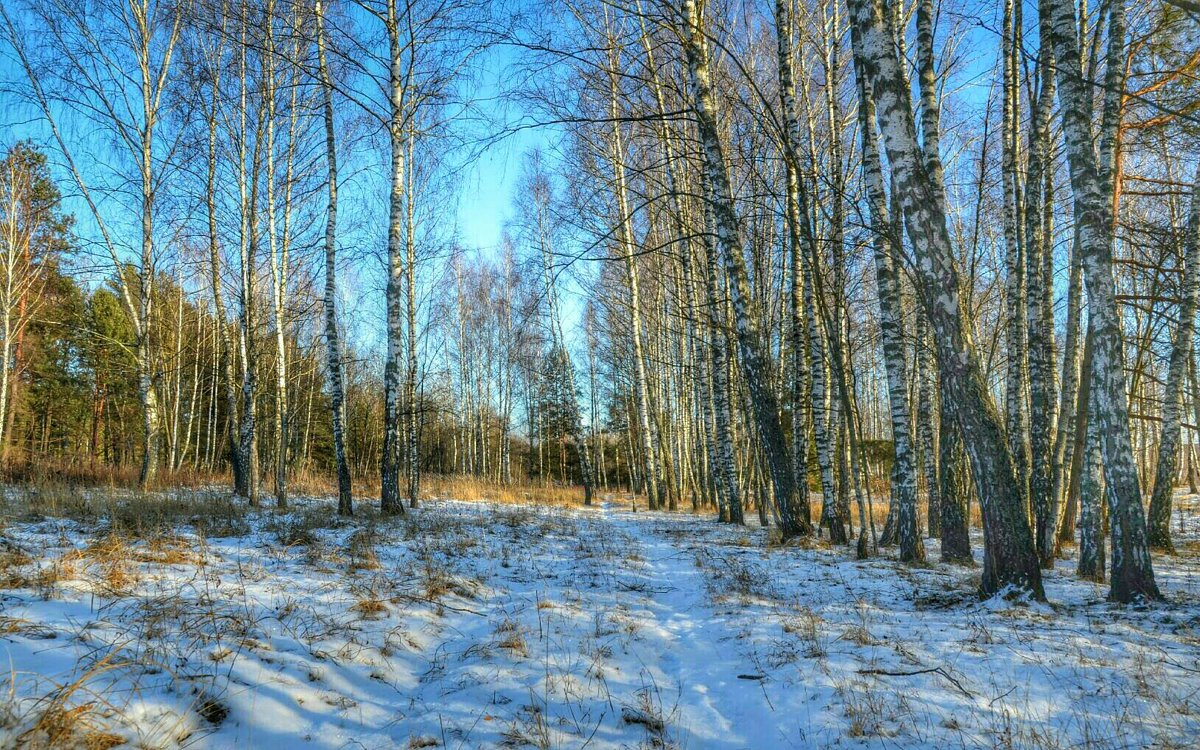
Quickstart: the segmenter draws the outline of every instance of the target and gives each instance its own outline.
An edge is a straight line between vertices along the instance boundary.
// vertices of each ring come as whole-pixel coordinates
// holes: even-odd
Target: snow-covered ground
[[[173,748],[425,748],[528,747],[551,748],[1196,748],[1200,730],[1200,560],[1185,536],[1180,556],[1155,559],[1170,604],[1143,609],[1107,605],[1105,587],[1074,580],[1069,558],[1047,577],[1048,606],[976,599],[977,570],[939,564],[908,568],[886,558],[857,562],[844,550],[768,546],[764,531],[724,527],[702,517],[630,512],[609,504],[591,511],[438,501],[399,521],[335,519],[329,500],[307,500],[285,515],[266,509],[209,526],[202,536],[192,524],[137,540],[108,534],[103,518],[85,523],[53,517],[10,518],[0,534],[0,655],[13,674],[0,706],[0,747],[51,746]]]

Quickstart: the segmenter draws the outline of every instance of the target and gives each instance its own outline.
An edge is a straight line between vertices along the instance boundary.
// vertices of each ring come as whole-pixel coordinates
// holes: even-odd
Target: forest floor
[[[1106,604],[1106,587],[1076,580],[1069,557],[1047,574],[1048,605],[976,598],[978,569],[936,564],[909,568],[885,557],[858,562],[844,549],[771,545],[764,530],[733,528],[685,514],[633,513],[609,503],[589,510],[433,501],[406,519],[387,521],[369,513],[339,522],[329,500],[299,500],[289,512],[248,511],[214,492],[145,500],[79,493],[66,501],[11,492],[0,530],[0,657],[12,672],[6,700],[0,700],[0,748],[21,747],[401,748],[1091,748],[1194,748],[1200,726],[1200,523],[1187,530],[1178,556],[1156,558],[1158,577],[1170,603],[1143,609]]]

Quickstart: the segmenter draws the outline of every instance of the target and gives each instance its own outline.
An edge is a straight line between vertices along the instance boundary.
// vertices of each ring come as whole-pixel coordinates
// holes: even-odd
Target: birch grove
[[[14,70],[0,178],[0,449],[6,466],[59,465],[133,479],[144,489],[203,478],[254,505],[266,490],[278,506],[329,487],[343,516],[376,504],[384,515],[409,515],[453,481],[524,500],[565,493],[590,506],[711,514],[725,524],[766,526],[781,545],[827,544],[855,555],[979,567],[978,593],[1044,599],[1043,577],[1073,558],[1072,575],[1108,582],[1114,603],[1161,599],[1153,568],[1193,512],[1200,443],[1195,327],[1200,287],[1200,167],[1196,155],[1196,16],[1180,4],[1005,2],[984,9],[949,0],[775,0],[743,7],[706,0],[588,0],[510,5],[470,0],[288,0],[92,3],[22,0],[4,5],[2,42]]]

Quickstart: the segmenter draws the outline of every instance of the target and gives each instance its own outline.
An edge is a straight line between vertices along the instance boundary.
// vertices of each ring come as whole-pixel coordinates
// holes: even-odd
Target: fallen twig
[[[934,668],[906,671],[894,671],[878,669],[861,669],[856,671],[860,674],[880,676],[915,676],[925,674],[939,674],[945,678],[957,688],[962,693],[969,698],[974,699],[976,696],[964,687],[959,680],[954,677],[942,667],[934,667]]]

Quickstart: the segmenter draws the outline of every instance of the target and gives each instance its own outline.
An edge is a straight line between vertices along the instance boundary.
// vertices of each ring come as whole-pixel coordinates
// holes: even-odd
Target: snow
[[[234,536],[202,536],[185,524],[158,538],[115,544],[100,521],[15,517],[0,528],[0,537],[31,554],[0,572],[0,657],[10,665],[12,700],[0,709],[0,748],[18,747],[49,708],[87,706],[80,723],[141,748],[634,747],[710,748],[1189,747],[1200,729],[1200,600],[1195,524],[1179,539],[1182,555],[1154,560],[1169,605],[1132,609],[1105,603],[1106,587],[1073,579],[1074,559],[1064,559],[1045,578],[1050,605],[975,598],[979,570],[936,564],[910,568],[885,557],[857,562],[843,549],[770,545],[764,530],[724,527],[705,517],[629,511],[611,503],[589,510],[435,501],[400,521],[370,517],[338,522],[329,499],[307,499],[288,512],[250,511]]]

